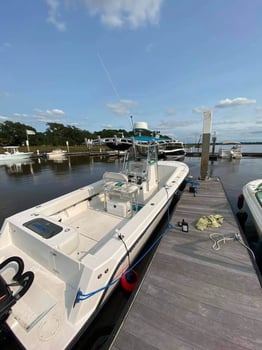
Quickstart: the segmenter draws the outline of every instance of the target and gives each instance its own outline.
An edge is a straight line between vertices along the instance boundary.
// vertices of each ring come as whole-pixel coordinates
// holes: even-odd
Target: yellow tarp
[[[216,228],[221,226],[223,222],[224,219],[222,215],[217,214],[215,215],[203,216],[197,221],[196,226],[197,229],[203,231],[208,227],[212,227]]]

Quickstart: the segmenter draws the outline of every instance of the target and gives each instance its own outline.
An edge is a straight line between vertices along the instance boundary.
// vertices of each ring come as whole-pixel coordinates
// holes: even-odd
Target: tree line
[[[43,132],[39,132],[34,128],[28,125],[17,122],[6,121],[0,124],[0,146],[15,145],[19,146],[24,145],[29,134],[30,145],[34,146],[45,145],[50,145],[55,146],[64,145],[68,141],[70,145],[80,145],[84,143],[86,139],[96,139],[99,137],[104,138],[109,137],[113,137],[116,135],[123,134],[126,136],[132,136],[134,132],[121,129],[104,129],[100,131],[91,132],[86,130],[82,130],[74,126],[68,126],[58,123],[47,123],[47,129]]]

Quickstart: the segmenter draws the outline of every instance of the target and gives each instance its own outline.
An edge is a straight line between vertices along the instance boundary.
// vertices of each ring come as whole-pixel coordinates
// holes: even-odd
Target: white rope
[[[213,233],[209,235],[209,238],[214,242],[212,248],[217,251],[221,249],[220,244],[222,241],[225,245],[226,241],[231,241],[235,240],[235,234],[229,234],[232,236],[228,236],[228,237],[222,234],[218,233]],[[213,238],[216,237],[218,238]]]
[[[229,233],[227,237],[226,235],[219,233],[213,233],[209,235],[209,238],[214,242],[212,246],[213,249],[217,251],[221,249],[220,244],[222,241],[225,245],[226,241],[237,241],[249,251],[254,259],[256,261],[254,253],[243,241],[240,234],[238,233]]]

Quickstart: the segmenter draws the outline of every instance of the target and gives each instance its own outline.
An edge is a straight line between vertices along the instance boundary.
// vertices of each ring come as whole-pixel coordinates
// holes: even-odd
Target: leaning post
[[[208,172],[209,152],[210,145],[211,127],[211,123],[212,119],[211,115],[211,111],[205,111],[203,117],[203,129],[202,142],[201,163],[200,176],[201,180],[205,180],[208,179]]]

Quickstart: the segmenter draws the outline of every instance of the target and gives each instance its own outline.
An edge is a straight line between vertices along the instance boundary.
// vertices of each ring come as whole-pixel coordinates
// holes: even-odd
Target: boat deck
[[[102,210],[87,209],[86,212],[82,212],[72,218],[63,221],[63,223],[73,228],[82,235],[88,238],[97,242],[101,240],[105,234],[105,224],[107,228],[115,227],[119,227],[119,225],[124,219],[118,216],[111,215],[106,212]]]
[[[205,181],[199,181],[200,185],[196,196],[186,188],[170,220],[174,226],[163,238],[156,252],[150,267],[122,324],[118,326],[115,339],[109,346],[111,350],[132,349],[150,350],[187,349],[218,350],[223,349],[238,350],[262,348],[262,298],[261,287],[252,256],[245,247],[236,240],[221,242],[219,251],[212,248],[213,243],[209,236],[212,232],[231,237],[240,230],[225,195],[222,185],[218,179],[212,179]],[[218,214],[223,215],[224,219],[222,226],[201,231],[196,229],[195,224],[201,216]],[[183,232],[177,223],[183,219],[189,224],[189,232]]]
[[[119,216],[115,216],[105,212],[102,207],[100,210],[90,209],[86,209],[86,212],[81,212],[77,215],[63,221],[63,223],[75,229],[75,231],[79,233],[79,245],[76,250],[75,249],[71,255],[75,259],[79,260],[89,252],[95,249],[98,245],[102,245],[104,241],[109,237],[114,236],[116,228],[121,228],[128,219],[123,218]],[[104,230],[106,226],[107,230]]]

